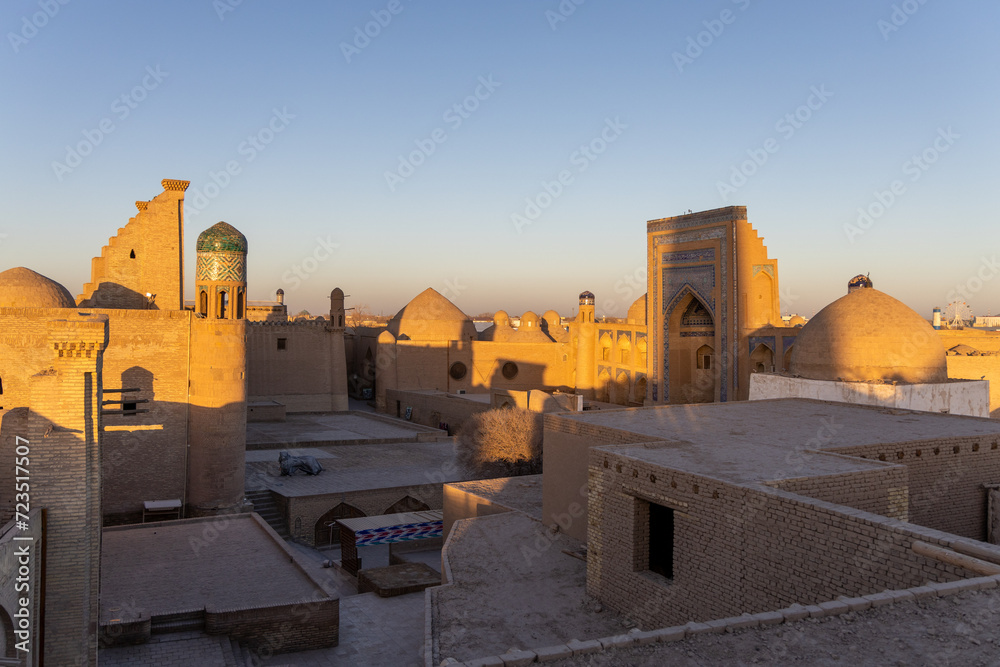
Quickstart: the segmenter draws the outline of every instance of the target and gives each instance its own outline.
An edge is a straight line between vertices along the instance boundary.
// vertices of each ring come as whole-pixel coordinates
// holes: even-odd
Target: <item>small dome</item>
[[[545,333],[541,329],[538,315],[532,311],[527,311],[520,317],[520,324],[516,332],[515,342],[525,343],[530,342],[551,343],[552,339]]]
[[[280,288],[276,291],[277,296],[278,295],[284,295],[284,290]]]
[[[345,295],[342,289],[337,287],[332,290],[331,295],[331,299],[344,299]]]
[[[579,296],[579,303],[582,305],[594,305],[596,296],[592,292],[588,291],[583,291]]]
[[[62,285],[44,276],[24,267],[16,267],[0,273],[0,307],[23,308],[76,308],[76,303],[69,291]]]
[[[807,322],[804,318],[798,315],[794,315],[789,318],[788,326],[793,327],[799,327],[804,326]]]
[[[548,310],[542,316],[540,325],[543,332],[547,334],[549,338],[557,342],[564,342],[568,341],[569,334],[563,325],[561,316],[554,310]]]
[[[947,378],[945,350],[940,338],[924,318],[896,299],[875,289],[861,287],[827,305],[802,328],[792,349],[790,364],[792,373],[810,379],[856,381],[898,381],[910,383],[945,382]]]
[[[850,292],[859,289],[873,288],[873,283],[867,275],[859,274],[851,279],[848,283],[848,291]]]
[[[475,327],[471,319],[451,302],[432,288],[428,288],[413,299],[390,320],[386,329],[397,338],[407,338],[411,340],[472,340],[478,338]]]
[[[246,237],[234,227],[225,222],[219,222],[200,234],[197,240],[196,248],[197,252],[247,252],[248,246]]]
[[[488,327],[479,333],[478,339],[483,341],[506,342],[512,340],[516,333],[511,326],[510,318],[507,312],[503,310],[497,310],[493,317],[493,324]]]
[[[647,321],[647,297],[645,293],[634,301],[627,311],[627,324],[634,324],[645,325]]]

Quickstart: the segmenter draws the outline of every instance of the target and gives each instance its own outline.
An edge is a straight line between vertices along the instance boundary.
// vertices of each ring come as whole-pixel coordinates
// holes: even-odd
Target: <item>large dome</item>
[[[647,296],[645,293],[634,301],[629,308],[627,314],[627,323],[645,325],[647,322]]]
[[[901,302],[886,294],[872,288],[858,288],[828,305],[802,327],[793,347],[790,363],[792,373],[805,378],[823,380],[866,381],[898,381],[912,383],[942,382],[948,380],[944,346],[939,336],[925,319]]]
[[[219,222],[200,234],[197,240],[196,252],[247,252],[248,246],[246,237],[233,226],[225,222]]]
[[[398,339],[423,340],[472,340],[478,338],[475,326],[470,318],[447,299],[432,288],[428,288],[413,299],[390,320],[386,329]]]
[[[69,291],[62,285],[29,269],[22,267],[16,267],[0,273],[0,307],[27,308],[76,308],[76,303]]]

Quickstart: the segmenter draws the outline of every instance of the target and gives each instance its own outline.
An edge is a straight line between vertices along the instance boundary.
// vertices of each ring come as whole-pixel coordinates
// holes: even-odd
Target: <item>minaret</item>
[[[579,295],[579,312],[576,319],[577,329],[577,355],[576,392],[583,395],[587,398],[594,398],[595,392],[596,368],[596,353],[595,344],[596,334],[595,311],[595,295],[589,291],[585,291]]]
[[[245,319],[247,241],[245,236],[227,222],[219,222],[203,232],[197,239],[196,294],[195,311],[199,316],[211,319]]]
[[[344,293],[339,287],[332,290],[330,297],[330,363],[331,411],[349,411],[347,389],[347,374],[345,340],[345,320]]]
[[[247,370],[246,271],[247,241],[244,235],[227,223],[220,222],[201,233],[197,241],[196,295],[196,319],[192,322],[190,343],[188,411],[188,470],[185,506],[185,516],[201,516],[241,511],[244,490],[246,431]]]

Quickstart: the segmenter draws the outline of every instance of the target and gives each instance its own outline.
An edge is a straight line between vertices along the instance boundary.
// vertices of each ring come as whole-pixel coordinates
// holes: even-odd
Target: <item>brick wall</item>
[[[973,576],[968,571],[914,554],[910,547],[915,540],[947,546],[953,536],[776,489],[742,487],[640,461],[604,448],[591,450],[588,562],[588,591],[641,626],[651,628],[775,609],[794,603],[811,604],[841,596],[853,596]],[[648,559],[648,502],[674,509],[673,579],[668,580],[646,570]],[[884,480],[869,475],[866,482],[897,484],[899,477],[887,472]],[[890,495],[888,489],[857,494],[856,498],[873,498]],[[836,491],[819,489],[818,493],[835,497]],[[830,483],[837,486],[841,481],[831,477]]]
[[[387,414],[403,417],[407,408],[412,408],[411,422],[438,429],[440,423],[448,423],[448,434],[455,434],[467,420],[476,414],[490,409],[490,405],[461,398],[450,397],[446,394],[429,394],[400,390],[386,390]],[[395,414],[397,402],[399,403],[399,415]]]
[[[280,507],[286,507],[285,514],[291,536],[310,545],[314,545],[316,524],[322,516],[343,502],[362,511],[366,517],[384,514],[386,509],[404,497],[409,496],[428,505],[428,509],[443,509],[443,483],[428,483],[428,484],[301,497],[283,499],[278,497]]]
[[[150,401],[137,406],[150,412],[131,416],[109,415],[102,418],[101,464],[102,468],[102,511],[110,524],[140,520],[142,501],[183,497],[186,477],[189,366],[191,313],[184,311],[105,309],[85,309],[90,316],[107,316],[109,342],[103,356],[102,380],[104,389],[139,388],[139,392],[125,396]],[[61,309],[0,309],[0,377],[5,385],[2,404],[5,410],[31,405],[27,382],[31,376],[52,366],[51,352],[46,341],[49,322],[77,316],[76,311]],[[122,394],[106,392],[103,400],[122,399]]]
[[[578,420],[545,414],[543,441],[543,469],[549,471],[559,471],[559,475],[548,475],[543,490],[543,521],[547,526],[558,522],[566,533],[583,542],[587,541],[587,524],[585,520],[588,500],[586,490],[588,482],[588,452],[591,447],[609,444],[626,444],[656,440],[648,436],[593,424]]]
[[[904,465],[908,471],[909,501],[909,522],[977,540],[986,540],[986,492],[982,487],[983,483],[1000,483],[1000,440],[995,436],[969,436],[922,441],[840,448],[832,451],[843,454]]]
[[[138,388],[139,393],[105,393],[104,400],[145,399],[149,402],[136,405],[150,412],[128,416],[110,415],[103,417],[102,453],[103,513],[109,524],[141,521],[142,501],[147,500],[184,499],[187,471],[187,427],[189,414],[188,397],[191,313],[183,311],[117,310],[90,310],[109,317],[109,345],[104,357],[104,389]],[[119,404],[108,404],[108,409],[119,409]]]
[[[772,482],[767,485],[793,493],[905,521],[908,516],[908,470],[906,466],[887,464],[884,468],[843,474],[797,478]]]
[[[344,348],[343,334],[331,331],[327,322],[260,322],[248,324],[247,354],[248,366],[248,394],[251,401],[273,400],[285,404],[288,412],[315,412],[347,409],[345,352],[334,347]],[[279,349],[279,339],[283,340],[284,349]]]
[[[242,505],[244,490],[246,436],[246,322],[242,320],[212,320],[194,319],[192,323],[188,435],[189,453],[186,515],[193,516],[238,510]]]
[[[46,544],[45,659],[52,664],[97,664],[97,628],[100,568],[101,512],[101,492],[99,444],[100,415],[101,355],[107,343],[108,325],[106,318],[48,322],[49,342],[46,346],[51,356],[51,369],[31,377],[27,432],[21,435],[30,443],[31,505],[46,508]]]
[[[273,654],[333,647],[338,645],[339,635],[339,600],[335,598],[322,598],[293,604],[221,610],[206,606],[205,625],[207,634],[224,634],[244,642],[261,658]]]
[[[163,180],[164,191],[149,202],[137,202],[138,212],[101,250],[101,255],[92,259],[91,279],[77,298],[77,303],[85,307],[145,309],[147,305],[146,292],[156,295],[154,308],[161,310],[179,310],[183,308],[183,195],[188,183],[184,181]]]

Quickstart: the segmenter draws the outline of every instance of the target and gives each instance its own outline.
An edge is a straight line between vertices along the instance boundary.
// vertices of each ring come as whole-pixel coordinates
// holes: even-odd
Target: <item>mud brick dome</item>
[[[802,328],[791,355],[791,373],[808,379],[858,381],[897,381],[911,383],[934,383],[947,381],[945,350],[940,338],[925,319],[901,302],[882,292],[869,287],[855,287],[846,295],[826,306]]]
[[[471,319],[447,299],[432,288],[427,288],[413,299],[396,314],[388,324],[387,330],[397,339],[424,340],[472,340],[477,338],[477,333]]]
[[[69,291],[62,285],[44,276],[24,267],[16,267],[0,273],[0,307],[27,308],[76,308],[76,303]]]

